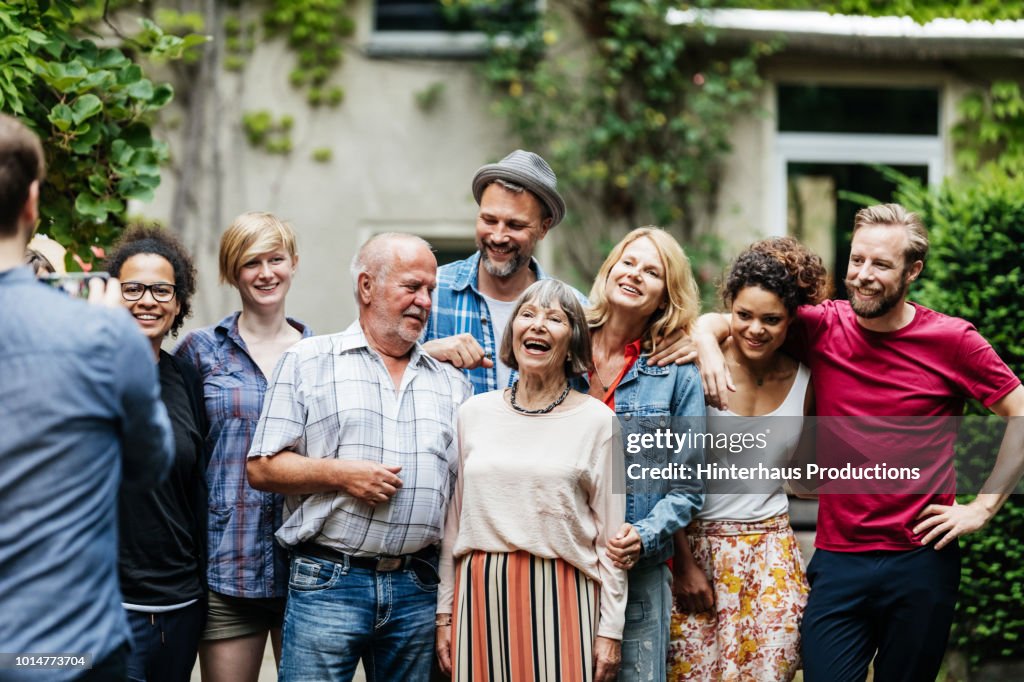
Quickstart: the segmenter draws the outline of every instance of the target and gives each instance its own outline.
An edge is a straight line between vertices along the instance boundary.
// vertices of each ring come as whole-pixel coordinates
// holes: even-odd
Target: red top
[[[914,464],[924,464],[922,479],[928,480],[930,494],[822,494],[819,501],[816,547],[833,551],[907,550],[921,547],[920,538],[912,532],[916,517],[928,503],[953,504],[955,487],[953,461],[956,436],[954,420],[930,420],[930,429],[907,417],[948,417],[961,416],[966,398],[975,398],[988,407],[1008,394],[1021,383],[972,324],[962,319],[947,316],[915,304],[915,317],[907,327],[888,333],[868,331],[859,325],[848,301],[829,301],[817,306],[802,306],[789,332],[786,348],[811,368],[818,417],[888,417],[868,424],[868,420],[819,420],[819,431],[845,422],[846,437],[840,434],[847,462],[905,466],[909,452],[927,453],[926,459],[915,459]],[[819,435],[818,464],[838,467],[836,440],[824,443]],[[887,489],[905,490],[890,481]],[[876,423],[884,421],[885,430],[873,428]],[[950,428],[934,428],[938,422]]]
[[[613,410],[615,409],[614,393],[617,387],[625,375],[635,363],[641,354],[641,339],[638,339],[626,345],[624,349],[625,362],[621,370],[611,383],[608,388],[602,400],[605,404]],[[598,385],[604,386],[597,373],[593,371],[589,373],[589,380],[592,386],[596,380]]]

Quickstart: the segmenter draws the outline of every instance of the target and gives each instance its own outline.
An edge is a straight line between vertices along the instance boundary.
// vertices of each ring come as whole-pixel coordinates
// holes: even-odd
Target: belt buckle
[[[402,567],[403,561],[402,557],[379,557],[377,561],[376,571],[387,572],[396,570]]]

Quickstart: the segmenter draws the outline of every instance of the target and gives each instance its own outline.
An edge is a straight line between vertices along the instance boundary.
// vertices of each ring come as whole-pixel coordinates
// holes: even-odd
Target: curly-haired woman
[[[206,613],[205,555],[207,500],[205,477],[205,437],[207,429],[201,379],[192,367],[160,349],[167,334],[175,335],[191,310],[191,298],[197,287],[192,259],[174,234],[157,227],[136,226],[127,230],[106,261],[110,273],[121,280],[122,302],[153,346],[154,361],[158,363],[162,398],[172,424],[175,440],[174,464],[166,479],[154,488],[144,490],[122,489],[119,501],[119,572],[125,608],[132,633],[132,648],[127,673],[130,680],[185,682],[190,678]]]
[[[669,680],[756,680],[766,682],[791,680],[799,665],[799,624],[809,590],[799,549],[788,519],[788,499],[779,480],[723,490],[712,483],[694,522],[676,536],[676,611],[673,615]],[[707,453],[708,462],[740,464],[743,457],[751,458],[748,464],[781,471],[793,459],[801,436],[803,416],[812,413],[813,403],[809,369],[780,350],[798,306],[818,303],[827,297],[829,286],[822,260],[792,238],[773,238],[754,243],[736,259],[723,285],[723,299],[730,312],[730,335],[722,348],[737,390],[730,395],[729,410],[706,409],[708,433],[729,435],[729,444],[739,435],[770,432],[765,448],[749,448],[742,454],[712,447]]]

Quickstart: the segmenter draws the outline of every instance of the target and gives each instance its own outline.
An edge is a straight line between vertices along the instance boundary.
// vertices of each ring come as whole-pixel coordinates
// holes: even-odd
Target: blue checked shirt
[[[369,347],[358,320],[341,333],[301,341],[286,352],[278,365],[248,457],[272,456],[285,449],[310,458],[376,462],[399,467],[403,485],[388,503],[373,507],[343,492],[286,496],[283,523],[276,537],[288,547],[309,540],[345,553],[360,556],[411,554],[440,540],[458,468],[456,409],[472,393],[468,381],[450,366],[432,358],[414,346],[398,392],[380,356]]]
[[[480,255],[479,251],[471,257],[442,266],[438,270],[431,315],[420,341],[424,342],[469,332],[481,345],[487,357],[493,360],[496,366],[489,368],[479,367],[472,370],[463,370],[469,379],[475,394],[498,389],[497,380],[498,345],[504,330],[494,330],[486,301],[478,289],[478,274]],[[538,280],[549,277],[532,257],[530,265]],[[585,306],[589,303],[583,294],[573,289],[581,304]],[[514,371],[510,378],[509,386],[517,378]]]
[[[249,598],[284,597],[287,593],[287,556],[274,540],[274,533],[280,524],[283,497],[279,495],[255,490],[249,486],[246,475],[246,457],[260,416],[268,381],[251,357],[238,330],[239,313],[235,312],[213,326],[190,332],[175,349],[175,355],[194,366],[202,376],[206,409],[210,427],[207,442],[210,459],[207,471],[209,494],[208,540],[208,582],[210,590],[231,596]],[[289,318],[288,322],[306,337],[312,336],[311,330],[302,323]]]

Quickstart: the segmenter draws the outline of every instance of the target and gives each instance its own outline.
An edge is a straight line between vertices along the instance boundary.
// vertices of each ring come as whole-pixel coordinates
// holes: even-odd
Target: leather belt
[[[433,564],[438,556],[438,548],[432,545],[410,554],[395,556],[388,556],[366,557],[350,555],[314,542],[303,542],[293,547],[291,551],[337,563],[347,563],[349,566],[381,572],[389,572],[408,569],[411,562],[416,559]]]

